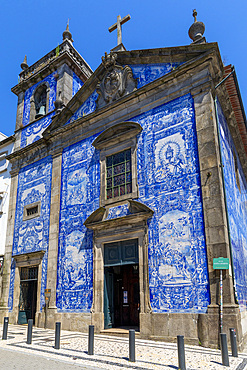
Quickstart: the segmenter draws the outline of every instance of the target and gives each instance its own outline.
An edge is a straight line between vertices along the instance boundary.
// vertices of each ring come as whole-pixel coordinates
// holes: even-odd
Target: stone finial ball
[[[203,22],[201,22],[195,21],[191,26],[188,33],[190,38],[194,41],[195,41],[201,38],[203,35],[205,31],[205,26]]]

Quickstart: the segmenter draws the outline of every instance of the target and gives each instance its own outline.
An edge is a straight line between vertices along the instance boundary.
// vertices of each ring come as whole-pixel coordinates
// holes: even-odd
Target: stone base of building
[[[177,341],[177,335],[183,335],[186,344],[200,345],[211,348],[219,348],[220,327],[219,316],[219,305],[209,305],[208,312],[203,314],[189,313],[140,313],[140,338],[172,342]],[[71,313],[58,312],[55,307],[48,309],[46,321],[46,327],[55,330],[55,322],[61,322],[62,328],[64,330],[78,331],[88,333],[88,325],[95,324],[95,333],[99,333],[104,329],[101,324],[105,321],[103,313]],[[230,346],[229,328],[236,328],[238,345],[240,351],[243,347],[245,338],[247,337],[247,312],[240,313],[238,305],[224,305],[223,314],[223,332],[227,334],[229,346]],[[16,312],[9,312],[0,309],[0,318],[3,323],[4,316],[9,316],[9,322],[16,325],[18,316]],[[35,320],[35,326],[45,328],[45,311],[36,313]]]

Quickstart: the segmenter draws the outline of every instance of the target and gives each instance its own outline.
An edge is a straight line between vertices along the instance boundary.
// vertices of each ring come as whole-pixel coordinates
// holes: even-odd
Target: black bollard
[[[8,325],[9,319],[8,317],[4,317],[3,329],[2,340],[7,340]]]
[[[56,349],[60,349],[60,338],[61,326],[61,322],[56,322],[55,333],[55,344],[54,348]]]
[[[130,329],[129,332],[129,361],[134,362],[135,362],[135,331],[134,329]]]
[[[236,336],[236,332],[234,328],[230,328],[229,331],[230,329],[230,338],[231,344],[232,356],[234,357],[238,357],[237,341]]]
[[[221,345],[222,362],[223,365],[225,366],[229,366],[229,360],[227,344],[227,338],[226,334],[222,333],[220,333]]]
[[[88,355],[93,355],[94,353],[94,327],[93,325],[89,325],[89,329],[88,346]]]
[[[25,343],[30,344],[32,343],[32,331],[33,323],[33,319],[29,319],[28,322],[27,337],[27,342]]]
[[[179,370],[186,370],[185,359],[184,339],[184,336],[180,335],[178,335],[177,338],[178,357],[178,364]]]

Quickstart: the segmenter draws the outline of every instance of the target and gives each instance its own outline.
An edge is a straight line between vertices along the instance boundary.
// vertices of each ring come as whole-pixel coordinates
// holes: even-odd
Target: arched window
[[[43,116],[47,113],[47,89],[46,85],[41,85],[35,92],[34,96],[35,110],[36,114],[35,115],[35,119],[39,118]]]

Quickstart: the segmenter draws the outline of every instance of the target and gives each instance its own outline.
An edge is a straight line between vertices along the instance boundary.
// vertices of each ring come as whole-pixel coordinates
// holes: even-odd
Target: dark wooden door
[[[30,268],[26,267],[21,269],[20,293],[19,301],[19,305],[18,324],[27,324],[29,319],[33,319],[35,324],[36,303],[37,299],[37,277],[38,267],[32,267]]]
[[[139,326],[139,275],[138,242],[137,238],[132,240],[122,241],[105,244],[104,249],[104,263],[105,267],[104,272],[105,279],[104,280],[104,327],[107,328],[122,326]]]
[[[139,276],[138,265],[126,265],[122,267],[122,276],[123,280],[122,295],[122,321],[123,319],[122,326],[139,326],[139,308],[140,304],[139,293]]]

